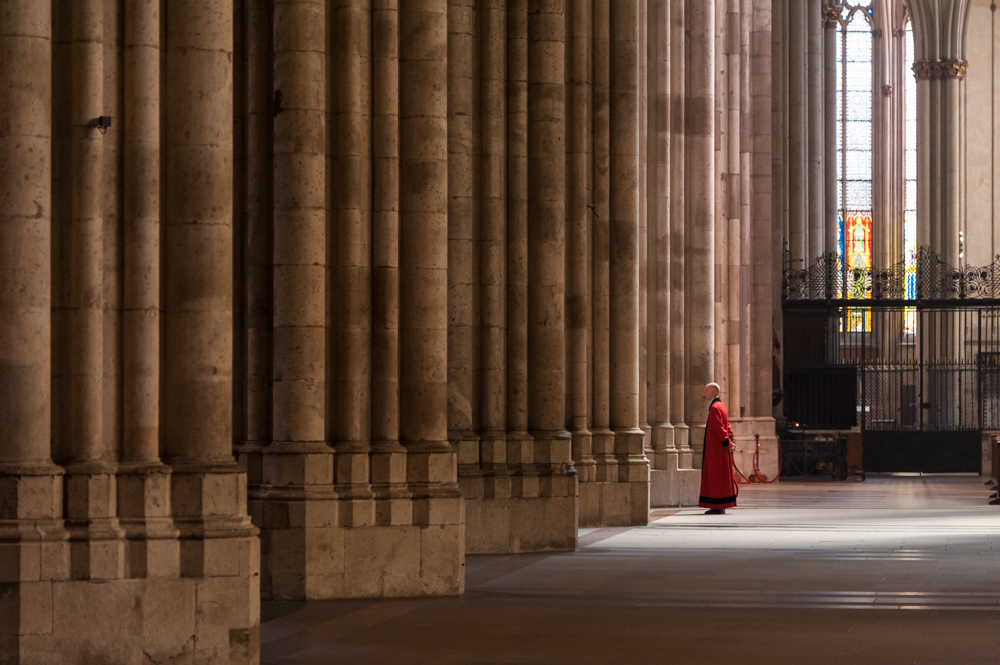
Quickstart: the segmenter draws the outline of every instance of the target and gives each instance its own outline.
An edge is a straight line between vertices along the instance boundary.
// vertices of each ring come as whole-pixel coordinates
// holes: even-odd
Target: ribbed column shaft
[[[247,366],[247,440],[258,446],[270,443],[272,435],[272,329],[274,284],[273,279],[273,175],[272,162],[274,117],[273,112],[273,13],[272,0],[253,0],[249,8],[247,43],[248,57],[247,164],[246,274]],[[260,482],[259,465],[250,464],[248,468],[250,482]]]
[[[370,447],[371,382],[372,138],[371,0],[341,0],[333,23],[338,26],[336,90],[333,102],[337,117],[336,134],[332,139],[334,147],[333,205],[336,210],[337,225],[330,243],[333,248],[331,259],[336,262],[333,302],[336,328],[332,352],[333,360],[331,418],[327,430],[338,451],[352,456],[339,455],[337,461],[337,483],[365,483],[367,478],[367,458],[363,455]]]
[[[273,441],[277,444],[324,441],[325,416],[325,293],[324,289],[326,232],[324,176],[325,168],[324,76],[325,72],[324,3],[320,0],[277,0],[274,7],[274,89],[280,92],[280,108],[274,118],[274,187],[273,272],[274,285],[273,376]]]
[[[825,128],[823,50],[823,33],[821,11],[823,0],[808,0],[807,17],[807,67],[808,85],[807,89],[808,139],[808,196],[807,203],[809,234],[809,254],[812,261],[829,249],[825,244],[832,230],[826,228],[824,204],[825,168]],[[836,228],[831,233],[836,237]]]
[[[610,84],[611,80],[610,47],[610,14],[611,4],[609,0],[594,0],[593,7],[593,138],[592,177],[593,199],[592,236],[592,325],[593,332],[592,353],[592,413],[593,449],[598,465],[615,465],[610,408],[611,367],[610,330],[610,114]],[[597,480],[616,480],[616,472],[598,469]]]
[[[162,441],[167,462],[231,462],[232,400],[232,80],[232,1],[213,0],[210,12],[194,5],[171,4],[168,14],[165,80],[169,82],[165,90],[166,203],[163,233],[162,390]]]
[[[565,431],[565,250],[566,228],[565,205],[566,172],[565,155],[565,1],[528,0],[528,202],[530,222],[528,226],[528,363],[529,429],[545,439],[568,435]],[[536,452],[545,444],[536,442]]]
[[[793,261],[802,261],[793,265],[804,267],[811,262],[808,221],[806,217],[808,194],[807,188],[809,171],[807,167],[808,143],[808,106],[806,77],[808,62],[807,44],[808,40],[807,10],[809,0],[801,0],[796,2],[789,2],[788,91],[789,143],[788,150],[789,248]]]
[[[592,4],[587,1],[568,5],[570,38],[568,70],[569,80],[567,113],[568,121],[568,206],[567,251],[569,266],[567,305],[568,383],[569,420],[573,436],[574,461],[592,464],[589,423],[588,376],[588,342],[591,308],[589,295],[590,257],[590,173],[591,97],[590,90],[591,16]]]
[[[823,187],[824,199],[824,225],[826,237],[825,243],[827,251],[837,251],[838,219],[837,182],[839,178],[836,163],[837,125],[836,121],[837,95],[837,27],[823,27],[823,93],[824,183]],[[827,0],[824,4],[832,4],[832,0]]]
[[[611,3],[610,23],[611,31],[611,118],[610,171],[611,175],[610,248],[611,406],[611,426],[617,432],[634,430],[639,424],[639,341],[638,303],[639,295],[638,237],[639,227],[638,194],[638,31],[637,0],[617,0]]]
[[[671,362],[670,289],[671,175],[670,152],[671,133],[670,84],[671,64],[670,60],[671,38],[670,20],[671,6],[668,0],[652,0],[649,8],[650,30],[649,45],[649,73],[648,82],[651,113],[649,124],[649,152],[651,164],[648,174],[651,183],[649,187],[649,264],[651,291],[648,314],[650,318],[649,344],[651,385],[649,397],[649,416],[653,436],[652,447],[656,452],[676,451],[670,415]],[[658,460],[657,467],[667,468],[664,461]]]
[[[686,98],[687,84],[687,19],[686,0],[674,0],[671,5],[670,24],[671,43],[670,48],[670,105],[671,140],[670,145],[670,254],[670,323],[671,329],[670,346],[673,363],[671,367],[671,421],[675,428],[675,443],[681,454],[679,462],[682,467],[691,467],[691,453],[686,416],[686,346],[687,334],[685,321],[686,307],[686,277],[685,240],[687,213],[687,189],[685,160],[687,137],[687,102]]]
[[[447,0],[428,0],[419,4],[407,2],[400,5],[400,344],[401,367],[400,396],[400,437],[404,444],[430,444],[434,449],[449,450],[447,442],[447,158]]]
[[[479,278],[481,285],[481,324],[482,328],[480,390],[480,429],[491,437],[502,437],[507,425],[506,398],[506,352],[505,331],[507,319],[506,310],[507,207],[506,203],[507,119],[506,79],[507,67],[507,3],[503,0],[489,0],[481,6],[480,23],[482,27],[481,47],[482,59],[481,102],[480,106],[482,139],[481,173],[481,198],[482,202],[479,253]],[[497,457],[486,463],[502,463],[506,460]]]
[[[70,346],[69,355],[70,391],[69,414],[71,425],[64,455],[68,462],[83,462],[103,459],[107,453],[103,430],[103,404],[104,340],[103,331],[104,283],[103,172],[104,150],[102,133],[95,125],[96,118],[104,114],[103,85],[104,81],[103,4],[100,0],[80,0],[72,9],[72,182],[71,218],[69,232],[69,294]]]
[[[5,53],[12,59],[0,68],[0,112],[5,124],[0,143],[0,285],[0,361],[0,463],[11,471],[15,465],[50,464],[51,326],[51,43],[51,4],[32,0],[16,0],[6,4],[0,14],[0,35]]]
[[[448,322],[448,417],[449,439],[472,439],[474,435],[478,389],[477,306],[476,283],[478,275],[476,244],[479,223],[478,118],[476,107],[478,92],[475,86],[478,68],[476,12],[472,0],[448,0]]]
[[[399,122],[399,0],[376,0],[373,4],[373,143],[372,289],[372,409],[371,434],[373,450],[389,450],[398,448],[399,428]]]
[[[154,0],[145,0],[125,6],[124,97],[124,262],[122,330],[123,360],[123,443],[122,460],[126,462],[155,462],[159,460],[159,391],[160,217],[160,33],[159,4]]]
[[[688,72],[687,118],[687,211],[685,245],[687,312],[687,387],[686,420],[692,431],[691,444],[700,459],[707,403],[702,398],[704,385],[714,379],[714,295],[716,286],[711,271],[715,263],[714,248],[715,164],[714,80],[715,62],[715,7],[690,2],[687,7],[690,34]]]

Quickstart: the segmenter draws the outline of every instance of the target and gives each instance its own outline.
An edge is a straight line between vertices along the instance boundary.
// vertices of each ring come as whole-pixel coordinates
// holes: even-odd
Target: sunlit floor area
[[[701,509],[654,509],[648,527],[580,529],[579,550],[569,553],[504,556],[468,556],[464,597],[262,604],[261,662],[266,665],[343,664],[499,664],[798,663],[1000,663],[1000,507],[989,505],[982,479],[976,476],[869,476],[865,482],[784,482],[740,487],[739,507],[722,516],[706,516]]]

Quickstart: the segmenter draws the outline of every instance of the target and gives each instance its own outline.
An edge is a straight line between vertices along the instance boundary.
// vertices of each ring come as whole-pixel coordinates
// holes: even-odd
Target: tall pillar
[[[686,184],[687,210],[685,235],[687,368],[685,420],[691,429],[691,446],[699,467],[702,455],[707,403],[702,397],[705,384],[714,380],[714,277],[710,269],[715,265],[714,248],[715,164],[714,80],[715,62],[715,14],[712,5],[691,2],[687,6],[690,35],[689,47],[687,111],[686,117],[687,137],[687,180]]]
[[[320,139],[316,144],[314,199],[307,205],[315,205],[317,229],[322,226],[323,190],[319,183],[332,176],[332,214],[334,221],[329,242],[331,269],[324,273],[334,281],[329,288],[335,330],[332,339],[330,381],[326,402],[330,416],[326,423],[326,434],[336,450],[334,474],[335,490],[340,500],[340,525],[346,527],[370,526],[374,523],[374,504],[369,482],[369,456],[371,436],[371,408],[372,150],[372,80],[371,45],[372,29],[371,0],[341,0],[331,26],[336,28],[335,68],[332,109],[337,119],[328,143]],[[318,133],[323,121],[323,37],[321,32],[310,42],[309,50],[315,49],[316,72],[297,68],[296,84],[313,93],[308,98],[317,104],[310,117],[310,134]],[[310,325],[324,319],[323,269],[319,267],[311,281],[316,299]],[[322,172],[324,143],[333,145],[334,172],[328,176]],[[315,13],[322,18],[324,2],[316,0]],[[315,375],[321,382],[324,373],[317,371]],[[312,237],[322,240],[321,232]],[[316,343],[324,339],[321,331]]]
[[[566,375],[565,352],[565,248],[566,230],[565,207],[566,172],[565,157],[565,1],[528,0],[528,202],[530,222],[528,228],[528,360],[529,428],[534,438],[535,464],[540,473],[548,477],[541,482],[553,483],[552,491],[562,494],[575,475],[572,471],[570,434],[566,431],[565,404]]]
[[[670,174],[671,198],[670,214],[671,224],[670,252],[671,260],[670,288],[671,356],[676,359],[671,368],[671,421],[675,429],[675,444],[679,451],[678,466],[686,469],[692,466],[692,450],[690,446],[690,433],[686,417],[686,347],[687,333],[685,319],[686,310],[685,227],[687,216],[687,170],[686,165],[687,119],[687,15],[686,0],[679,0],[671,5],[671,73],[671,134],[670,161],[673,166]]]
[[[503,0],[491,0],[482,4],[480,11],[481,47],[480,117],[482,137],[481,174],[481,225],[479,241],[479,280],[481,285],[480,324],[481,328],[480,423],[479,462],[484,475],[482,491],[484,500],[503,500],[511,498],[511,480],[507,460],[506,428],[507,424],[507,355],[505,334],[507,319],[507,136],[507,3]],[[473,515],[466,500],[467,544],[472,542]],[[481,531],[495,531],[487,518],[475,524]],[[507,533],[500,533],[504,548],[510,543]]]
[[[160,21],[158,1],[148,0],[125,6],[124,87],[124,261],[122,331],[123,375],[123,448],[117,478],[118,516],[126,535],[126,577],[173,576],[179,573],[178,533],[169,517],[170,497],[169,469],[159,459],[160,299]]]
[[[47,630],[45,625],[33,620],[39,606],[52,606],[54,580],[65,579],[70,571],[62,519],[63,493],[61,470],[52,463],[50,454],[51,332],[51,70],[52,59],[51,4],[26,0],[7,3],[0,15],[0,37],[5,63],[0,69],[0,117],[4,117],[4,130],[0,136],[0,268],[0,350],[0,448],[0,489],[4,496],[4,519],[0,524],[0,554],[4,559],[5,617],[0,624],[0,649],[18,662],[32,653],[32,636]]]
[[[638,159],[637,185],[638,189],[638,253],[637,257],[639,276],[638,309],[638,330],[639,336],[638,359],[639,377],[638,386],[639,426],[644,432],[643,446],[645,451],[652,451],[652,440],[648,409],[648,385],[649,381],[648,366],[649,350],[648,346],[649,276],[648,258],[649,254],[648,237],[649,214],[648,205],[648,151],[649,117],[647,80],[649,67],[648,56],[649,25],[648,0],[641,0],[638,5],[637,32],[638,78],[637,93],[638,114],[637,123],[638,143],[637,147]]]
[[[512,475],[512,495],[537,496],[537,481],[533,466],[533,446],[528,429],[528,163],[528,0],[508,0],[508,74],[507,95],[508,111],[507,156],[508,191],[507,222],[508,226],[507,279],[507,459]]]
[[[427,558],[424,593],[461,593],[464,586],[464,519],[457,485],[456,456],[447,440],[447,240],[448,236],[447,93],[447,0],[430,0],[420,3],[400,3],[400,396],[400,440],[407,449],[407,479],[414,496],[413,523],[421,528],[421,553]]]
[[[654,451],[654,466],[659,469],[667,469],[667,456],[676,454],[673,426],[670,421],[671,358],[670,293],[671,172],[670,153],[671,137],[670,62],[671,36],[670,23],[671,3],[666,0],[652,0],[649,9],[649,70],[648,83],[651,112],[649,127],[649,206],[649,264],[651,292],[648,315],[650,320],[650,371],[649,417],[652,430],[652,447]]]
[[[822,8],[823,46],[823,97],[824,175],[823,180],[825,241],[826,251],[837,251],[838,219],[837,183],[838,179],[836,155],[836,114],[835,110],[837,103],[837,57],[836,48],[839,25],[840,7],[832,4],[832,0],[827,0]]]
[[[478,92],[475,85],[479,67],[477,48],[478,37],[475,4],[470,0],[448,0],[448,244],[448,418],[449,438],[458,449],[462,475],[478,473],[479,447],[476,423],[478,376],[476,283],[478,279],[476,241],[479,223],[478,189],[480,180],[477,163],[479,124],[476,111]]]
[[[406,487],[406,467],[405,450],[399,442],[399,102],[399,0],[374,0],[372,14],[373,102],[372,143],[373,175],[372,260],[372,353],[371,480],[376,499],[376,525],[383,526],[400,524],[410,512],[409,492]]]
[[[742,9],[740,0],[729,0],[725,17],[725,29],[726,115],[726,166],[724,216],[726,254],[715,259],[725,266],[724,293],[716,293],[716,300],[723,300],[725,310],[724,347],[719,351],[727,371],[723,372],[716,366],[716,380],[721,382],[726,393],[728,407],[734,416],[740,416],[743,393],[741,383],[743,374],[740,370],[741,337],[740,330],[743,323],[742,306],[742,241],[743,229],[742,216],[743,178],[745,173],[743,168],[742,95],[743,60]]]
[[[262,451],[272,439],[272,390],[273,268],[273,172],[272,163],[273,141],[273,11],[272,0],[253,0],[247,10],[247,180],[246,189],[247,201],[245,258],[247,383],[246,388],[246,441],[239,451],[240,463],[247,471],[251,493],[263,482]],[[260,504],[251,497],[250,508],[256,523],[260,524],[263,516],[255,510]]]
[[[835,244],[836,228],[830,229],[825,223],[825,137],[824,79],[822,5],[824,0],[808,0],[807,17],[807,84],[808,186],[807,204],[809,233],[809,255],[813,262],[827,250],[827,240],[832,235]]]
[[[97,127],[96,119],[104,114],[104,81],[103,4],[96,0],[89,0],[72,6],[71,81],[71,127],[72,181],[68,242],[69,266],[65,288],[68,323],[68,392],[69,428],[59,458],[66,468],[66,525],[71,537],[71,575],[76,579],[119,579],[124,573],[124,545],[116,514],[115,461],[105,436],[103,419],[104,375],[104,265],[103,172],[104,150],[102,130]]]
[[[955,267],[959,265],[958,237],[962,204],[961,98],[966,70],[969,65],[966,52],[966,30],[970,3],[960,0],[913,0],[910,4],[913,23],[914,57],[913,72],[917,82],[917,130],[919,143],[917,176],[918,186],[918,243],[927,244],[947,262]],[[941,21],[942,16],[953,17],[948,21]]]
[[[638,104],[639,100],[638,0],[617,0],[611,3],[610,19],[611,47],[610,216],[610,309],[611,377],[610,402],[611,427],[615,435],[615,451],[618,462],[619,483],[624,500],[617,505],[627,506],[629,513],[611,514],[606,510],[605,524],[645,524],[648,520],[648,463],[643,452],[643,433],[639,426],[639,234]]]
[[[611,429],[610,398],[610,219],[610,91],[611,73],[610,50],[610,0],[596,0],[593,4],[593,61],[594,79],[593,102],[593,149],[592,284],[593,347],[592,354],[592,437],[595,462],[595,480],[599,482],[618,482],[617,460],[614,454],[614,433]],[[600,523],[598,497],[594,503],[580,502],[586,506],[586,523]]]
[[[171,471],[172,515],[181,533],[181,576],[199,580],[195,611],[208,619],[196,628],[194,659],[250,663],[250,647],[259,635],[257,556],[258,540],[246,512],[247,484],[232,456],[232,176],[233,128],[232,65],[233,5],[228,0],[214,0],[211,12],[198,5],[172,4],[167,14],[164,105],[166,201],[163,234],[163,263],[161,444]],[[227,608],[224,618],[217,615],[220,605]],[[208,639],[220,633],[228,638]]]
[[[275,0],[273,24],[273,80],[275,105],[273,119],[273,222],[272,239],[273,300],[271,424],[270,443],[262,452],[262,484],[269,489],[262,516],[263,590],[266,599],[297,599],[319,595],[315,588],[328,570],[318,570],[309,565],[303,527],[273,517],[289,509],[285,501],[300,501],[333,483],[333,454],[325,442],[326,355],[325,350],[325,269],[326,259],[324,79],[325,69],[324,3],[320,0],[300,1]],[[310,502],[305,502],[305,511],[317,510]]]
[[[811,249],[807,216],[809,174],[808,163],[808,90],[807,86],[808,54],[808,3],[814,0],[802,0],[788,3],[788,110],[788,149],[789,249],[794,267],[808,267],[814,258],[810,253]]]
[[[580,2],[568,4],[569,19],[568,108],[568,199],[567,258],[569,262],[567,308],[568,377],[567,382],[569,421],[573,438],[573,459],[581,483],[593,481],[594,476],[593,441],[590,429],[589,378],[589,331],[591,316],[590,284],[591,210],[591,161],[590,157],[591,115],[591,85],[590,63],[592,2]]]

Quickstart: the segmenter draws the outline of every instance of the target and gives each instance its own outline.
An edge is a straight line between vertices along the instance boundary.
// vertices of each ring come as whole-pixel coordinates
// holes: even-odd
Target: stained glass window
[[[870,7],[848,7],[844,9],[837,35],[837,97],[839,102],[836,117],[837,149],[836,153],[838,176],[837,194],[839,205],[839,251],[851,286],[843,297],[855,299],[868,297],[863,280],[850,279],[853,271],[872,267],[872,158],[873,48]],[[860,311],[848,309],[845,330],[851,332],[870,332],[870,317]]]
[[[911,72],[914,60],[914,48],[911,21],[907,21],[904,37],[905,44],[904,57],[905,117],[905,190],[903,236],[903,242],[905,259],[906,299],[916,299],[916,264],[917,242],[916,197],[917,179],[916,151],[917,139],[916,116],[916,83]],[[916,308],[904,308],[904,334],[913,335],[916,331]]]

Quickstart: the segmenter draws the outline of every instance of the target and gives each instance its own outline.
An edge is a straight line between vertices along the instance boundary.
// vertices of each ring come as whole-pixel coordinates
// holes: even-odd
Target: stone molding
[[[963,80],[967,71],[968,61],[964,59],[948,59],[942,60],[916,60],[912,67],[915,77],[917,81],[930,80],[941,80],[954,79]]]

